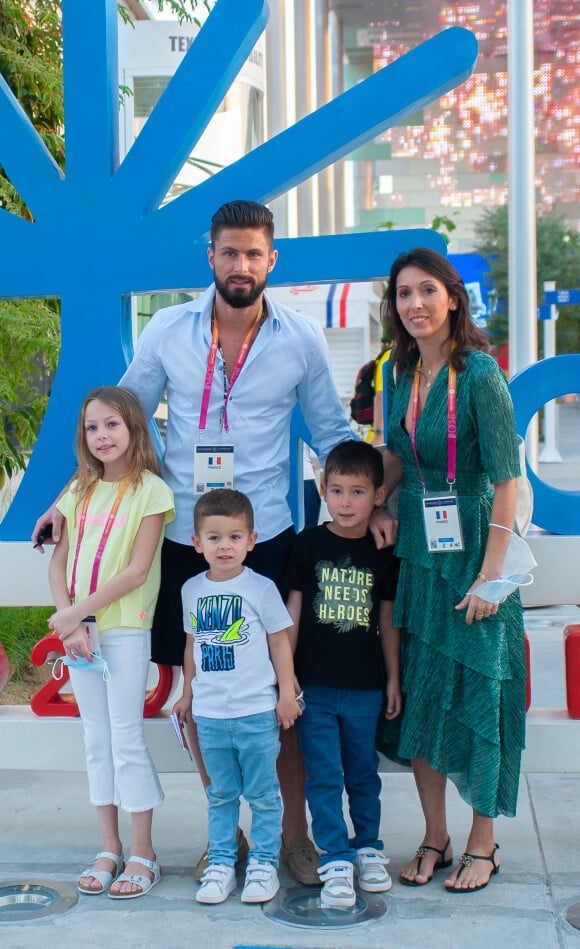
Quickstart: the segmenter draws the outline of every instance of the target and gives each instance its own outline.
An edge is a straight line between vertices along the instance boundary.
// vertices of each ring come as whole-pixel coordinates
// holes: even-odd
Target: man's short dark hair
[[[248,497],[241,492],[230,489],[215,489],[202,495],[197,502],[194,509],[194,524],[195,534],[199,533],[203,519],[212,516],[239,517],[245,519],[248,530],[252,531],[254,527],[254,517],[252,505]]]
[[[224,204],[213,214],[210,235],[213,246],[222,230],[231,228],[236,229],[246,229],[250,228],[263,229],[266,233],[271,246],[274,240],[274,221],[272,212],[264,205],[252,201],[236,200]]]
[[[368,477],[377,491],[384,483],[384,472],[382,455],[374,446],[365,442],[352,439],[338,444],[332,449],[327,458],[325,468],[325,480],[327,483],[332,473],[343,475],[362,475]]]

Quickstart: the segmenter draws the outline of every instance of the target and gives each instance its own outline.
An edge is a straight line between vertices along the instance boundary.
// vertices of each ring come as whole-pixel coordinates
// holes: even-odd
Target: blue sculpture
[[[264,28],[269,14],[265,0],[219,0],[124,161],[119,163],[118,125],[117,0],[62,0],[63,22],[66,176],[58,168],[4,81],[0,78],[0,162],[34,216],[34,224],[0,210],[0,296],[58,296],[61,300],[62,347],[53,389],[38,441],[20,489],[1,527],[2,540],[26,540],[36,518],[74,470],[72,439],[78,406],[89,387],[117,382],[131,354],[129,294],[155,289],[205,286],[209,279],[205,242],[212,212],[224,201],[241,197],[268,202],[464,81],[474,70],[478,45],[469,30],[447,29],[163,208],[160,203]],[[275,273],[276,284],[373,279],[387,274],[394,255],[419,243],[446,252],[442,237],[430,230],[408,231],[280,240],[276,243],[281,255]]]
[[[545,359],[521,371],[510,380],[509,386],[515,408],[517,432],[525,439],[528,426],[535,413],[546,403],[561,395],[577,391],[580,387],[580,354],[569,354]],[[580,491],[562,491],[541,480],[528,464],[527,471],[534,495],[533,521],[535,525],[556,534],[580,535]]]

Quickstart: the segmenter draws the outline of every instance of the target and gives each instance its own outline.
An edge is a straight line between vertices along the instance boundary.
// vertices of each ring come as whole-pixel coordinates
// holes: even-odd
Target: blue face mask
[[[100,652],[91,652],[93,658],[92,662],[81,656],[77,656],[73,658],[66,656],[62,656],[58,657],[53,666],[52,673],[54,679],[60,681],[63,677],[63,667],[64,665],[77,670],[83,670],[96,672],[102,674],[103,680],[107,681],[111,678],[107,662],[103,658]]]
[[[500,577],[493,580],[486,581],[473,592],[483,600],[493,603],[499,603],[519,587],[530,585],[533,581],[533,577],[529,571],[538,565],[526,541],[514,532],[510,531],[511,535],[504,559]]]
[[[492,603],[498,603],[504,600],[519,587],[530,585],[533,581],[533,577],[529,574],[514,574],[507,578],[502,577],[484,583],[474,591],[477,596],[486,601]]]

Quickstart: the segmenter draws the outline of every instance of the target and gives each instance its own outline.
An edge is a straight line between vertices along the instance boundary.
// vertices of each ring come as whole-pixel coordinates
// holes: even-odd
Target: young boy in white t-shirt
[[[273,582],[242,565],[256,541],[251,502],[241,492],[219,488],[201,496],[195,507],[193,540],[196,551],[204,555],[210,570],[188,580],[182,588],[184,630],[193,637],[187,640],[184,656],[184,684],[182,698],[173,706],[182,722],[192,713],[196,723],[203,760],[211,779],[208,795],[209,864],[195,898],[200,903],[221,903],[236,889],[237,830],[240,796],[244,795],[252,812],[252,838],[255,844],[250,854],[241,901],[254,904],[272,899],[279,889],[277,870],[281,840],[282,809],[276,767],[279,750],[279,726],[289,729],[301,712],[295,697],[292,653],[287,633],[292,621]]]

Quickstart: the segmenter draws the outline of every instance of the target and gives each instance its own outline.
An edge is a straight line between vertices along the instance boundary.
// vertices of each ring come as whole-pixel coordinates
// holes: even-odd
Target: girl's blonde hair
[[[83,498],[92,485],[104,475],[104,464],[89,452],[86,442],[85,422],[88,405],[94,400],[98,400],[109,406],[120,415],[128,429],[130,438],[127,453],[127,469],[125,478],[133,489],[137,488],[141,483],[144,472],[148,470],[159,476],[160,471],[158,462],[143,409],[137,397],[129,390],[116,386],[105,386],[92,389],[84,399],[79,416],[76,433],[76,453],[78,466],[77,479],[74,491]]]

